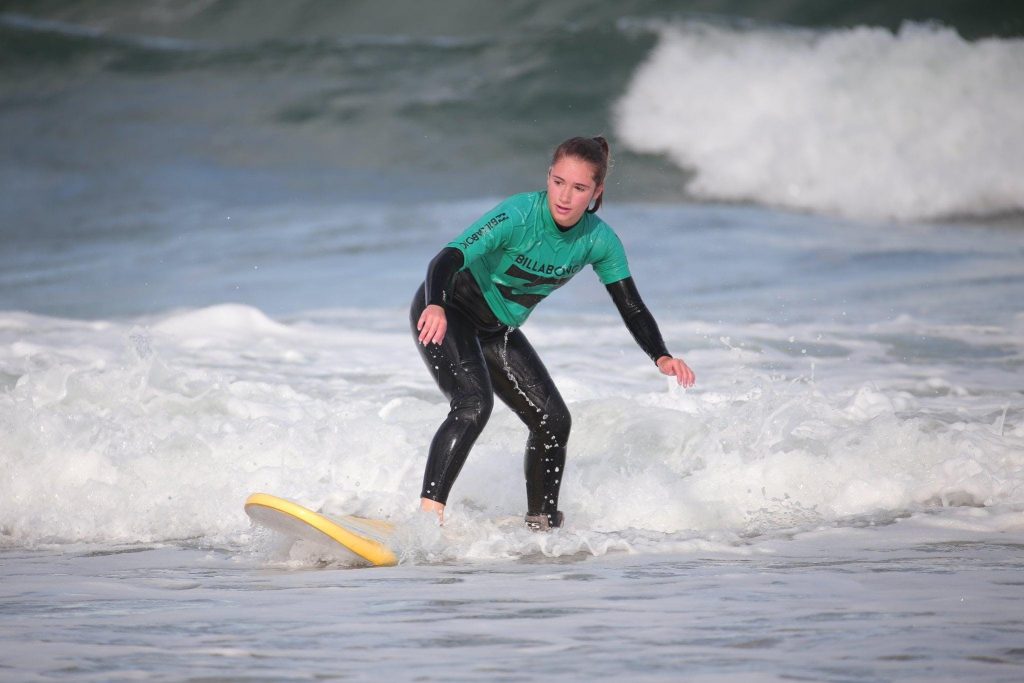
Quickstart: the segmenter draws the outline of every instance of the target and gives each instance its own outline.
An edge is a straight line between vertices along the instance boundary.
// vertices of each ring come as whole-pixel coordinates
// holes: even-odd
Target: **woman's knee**
[[[489,387],[479,387],[479,390],[469,391],[456,391],[450,400],[450,415],[460,420],[465,420],[469,426],[475,427],[478,431],[483,429],[487,422],[493,409],[494,399]]]
[[[563,406],[563,410],[559,415],[556,426],[557,430],[563,441],[567,440],[572,427],[572,418],[567,408]]]
[[[572,424],[571,415],[563,402],[559,401],[554,405],[549,405],[540,422],[530,429],[541,437],[543,441],[551,446],[564,446],[568,440]]]

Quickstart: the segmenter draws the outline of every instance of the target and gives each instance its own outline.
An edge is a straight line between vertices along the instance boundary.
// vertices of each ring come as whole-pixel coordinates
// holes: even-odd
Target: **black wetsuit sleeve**
[[[462,268],[465,262],[463,252],[453,247],[445,247],[433,258],[428,267],[425,283],[425,305],[434,305],[445,306],[451,299],[455,276]]]
[[[644,352],[655,362],[662,356],[670,356],[654,318],[642,300],[631,276],[605,286],[632,336]]]

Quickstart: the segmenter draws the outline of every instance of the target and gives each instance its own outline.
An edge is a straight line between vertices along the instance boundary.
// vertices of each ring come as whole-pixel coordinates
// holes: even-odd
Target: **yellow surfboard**
[[[363,518],[349,515],[334,519],[313,511],[289,500],[264,493],[254,493],[245,501],[245,510],[249,517],[257,523],[293,537],[319,542],[329,539],[375,566],[392,566],[398,563],[393,551],[386,544],[394,529],[393,525],[386,521]]]

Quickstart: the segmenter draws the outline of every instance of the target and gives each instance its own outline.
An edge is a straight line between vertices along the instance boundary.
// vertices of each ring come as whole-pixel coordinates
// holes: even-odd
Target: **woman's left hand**
[[[679,385],[688,388],[693,386],[695,382],[695,376],[693,372],[682,359],[676,358],[669,356],[662,356],[656,362],[658,368],[663,374],[676,377]]]

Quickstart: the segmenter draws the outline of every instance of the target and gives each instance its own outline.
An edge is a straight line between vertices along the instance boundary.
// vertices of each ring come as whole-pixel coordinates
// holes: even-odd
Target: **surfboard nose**
[[[364,518],[348,515],[338,518],[332,518],[309,509],[292,501],[265,493],[252,493],[243,505],[247,515],[256,523],[294,538],[299,538],[337,549],[338,545],[374,566],[393,566],[397,564],[397,558],[386,542],[395,528],[387,521]]]

